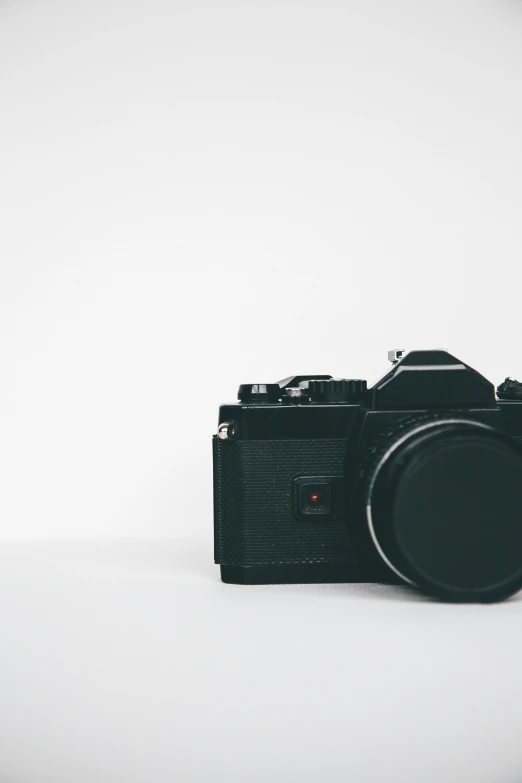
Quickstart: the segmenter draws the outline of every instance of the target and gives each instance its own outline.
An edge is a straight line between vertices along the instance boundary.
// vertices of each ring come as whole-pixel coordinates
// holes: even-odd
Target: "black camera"
[[[215,559],[224,582],[243,584],[342,582],[408,583],[444,600],[497,602],[522,588],[522,384],[508,377],[496,390],[486,378],[444,350],[390,352],[391,367],[370,389],[364,380],[336,379],[326,375],[293,376],[277,383],[241,385],[238,402],[220,406],[218,433],[214,437],[214,521]]]

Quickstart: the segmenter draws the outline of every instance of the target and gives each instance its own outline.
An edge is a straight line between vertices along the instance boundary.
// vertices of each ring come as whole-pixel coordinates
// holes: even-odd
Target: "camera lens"
[[[374,469],[369,486],[366,510],[370,534],[382,560],[402,578],[439,597],[461,601],[499,601],[522,588],[522,455],[512,443],[484,425],[469,421],[447,420],[422,424],[392,441]]]

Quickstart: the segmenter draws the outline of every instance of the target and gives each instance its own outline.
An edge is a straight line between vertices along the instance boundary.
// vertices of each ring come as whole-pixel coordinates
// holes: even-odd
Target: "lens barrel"
[[[486,425],[469,420],[447,419],[420,424],[392,439],[371,474],[366,501],[367,524],[374,544],[382,560],[403,579],[440,598],[456,601],[495,601],[504,599],[522,588],[522,454],[513,443]]]

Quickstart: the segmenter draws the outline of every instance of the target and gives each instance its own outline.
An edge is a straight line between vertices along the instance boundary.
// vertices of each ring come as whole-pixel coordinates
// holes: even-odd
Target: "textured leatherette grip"
[[[301,519],[295,515],[293,504],[293,483],[295,478],[311,476],[342,476],[347,447],[347,439],[281,440],[216,440],[214,445],[215,495],[215,538],[216,562],[229,565],[259,565],[325,563],[355,563],[356,559],[347,535],[346,520],[326,518]]]

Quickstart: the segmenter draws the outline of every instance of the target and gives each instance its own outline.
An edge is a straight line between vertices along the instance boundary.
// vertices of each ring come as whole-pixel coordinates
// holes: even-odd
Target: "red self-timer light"
[[[318,492],[312,492],[310,493],[309,494],[309,502],[314,505],[316,505],[320,502],[321,498],[320,493]]]

